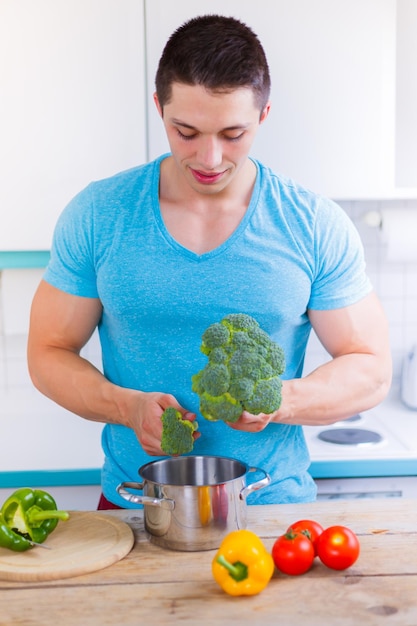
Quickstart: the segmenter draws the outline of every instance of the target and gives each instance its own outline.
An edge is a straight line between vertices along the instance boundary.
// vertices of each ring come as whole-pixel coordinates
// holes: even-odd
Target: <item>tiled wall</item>
[[[395,373],[399,376],[403,358],[413,344],[417,342],[417,261],[407,263],[386,261],[386,245],[381,244],[381,239],[377,230],[365,226],[361,217],[364,213],[356,208],[356,221],[365,245],[369,272],[385,309],[390,324],[391,342]],[[402,206],[412,211],[417,211],[417,200],[413,201],[403,201]],[[379,209],[391,206],[401,208],[401,203],[379,203]],[[378,203],[374,204],[378,209]]]
[[[372,212],[379,212],[392,209],[404,209],[417,212],[417,200],[381,200],[379,201],[345,201],[339,203],[355,223],[364,244],[368,273],[378,294],[389,320],[391,345],[394,367],[394,379],[400,379],[403,358],[413,344],[417,342],[417,261],[409,262],[392,262],[387,260],[387,245],[384,241],[379,228],[369,226],[366,221],[366,215]],[[309,346],[306,369],[310,369],[326,358],[325,353],[318,343],[316,337],[312,337]]]
[[[345,201],[340,203],[356,225],[364,243],[369,273],[389,318],[395,377],[400,377],[402,359],[407,351],[417,339],[417,262],[409,263],[395,263],[386,261],[386,250],[378,228],[368,226],[363,217],[370,211],[376,211],[394,207],[417,210],[417,200],[394,201]],[[26,364],[26,338],[31,300],[43,271],[36,269],[27,270],[5,270],[0,273],[0,401],[2,393],[10,393],[31,387]],[[313,335],[310,342],[306,362],[306,371],[310,370],[328,357]],[[100,352],[96,333],[82,354],[98,364]]]

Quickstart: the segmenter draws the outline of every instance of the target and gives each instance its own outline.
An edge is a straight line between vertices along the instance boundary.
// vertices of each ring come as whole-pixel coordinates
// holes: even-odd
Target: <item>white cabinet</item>
[[[397,130],[396,141],[396,184],[400,187],[414,187],[417,191],[417,4],[416,0],[397,0],[397,26],[398,30],[397,45],[397,96],[396,119]]]
[[[107,176],[146,160],[146,150],[143,0],[10,0],[1,0],[0,7],[0,209],[1,213],[0,250],[33,250],[49,249],[54,225],[59,214],[70,199],[91,180]]]
[[[56,218],[73,195],[91,181],[135,165],[168,150],[163,127],[151,100],[157,63],[167,38],[182,22],[198,14],[218,12],[245,20],[258,34],[267,52],[272,76],[272,110],[255,143],[253,153],[272,168],[321,193],[339,199],[395,197],[403,187],[409,196],[417,186],[417,49],[417,9],[415,0],[259,0],[199,0],[71,0],[0,0],[0,251],[49,250]]]
[[[167,37],[185,20],[199,14],[216,12],[237,17],[248,23],[260,37],[268,56],[272,80],[272,109],[268,119],[261,129],[253,153],[274,169],[319,192],[338,199],[348,198],[383,197],[393,191],[394,182],[395,88],[395,52],[396,0],[262,0],[255,2],[248,0],[200,0],[197,4],[191,0],[148,0],[146,4],[148,86],[151,95],[157,63]],[[151,110],[149,119],[150,157],[154,156],[168,149],[160,120],[155,111]]]

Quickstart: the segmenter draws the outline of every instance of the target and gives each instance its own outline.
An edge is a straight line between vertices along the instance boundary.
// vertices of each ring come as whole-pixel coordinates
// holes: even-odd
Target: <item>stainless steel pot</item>
[[[246,497],[251,493],[270,484],[270,476],[262,469],[251,467],[235,459],[225,457],[207,456],[182,456],[168,458],[148,463],[138,470],[143,482],[123,482],[117,488],[118,493],[129,502],[144,505],[145,528],[152,542],[160,546],[176,550],[189,551],[216,549],[226,533],[246,527],[247,517]],[[247,485],[246,480],[248,473],[262,473],[262,478]],[[137,490],[142,491],[143,495],[130,493]]]

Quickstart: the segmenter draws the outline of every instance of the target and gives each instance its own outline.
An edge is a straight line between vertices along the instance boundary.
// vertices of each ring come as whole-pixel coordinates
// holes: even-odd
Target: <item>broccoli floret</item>
[[[180,412],[172,407],[165,409],[161,417],[163,428],[161,442],[161,448],[167,455],[178,455],[190,452],[193,448],[194,442],[193,433],[198,427],[198,423],[195,421],[184,420]]]
[[[226,364],[211,363],[210,367],[202,370],[200,385],[209,395],[218,396],[228,391],[229,385],[229,372]]]
[[[201,351],[208,355],[212,349],[216,348],[221,347],[227,344],[230,338],[229,332],[226,326],[225,326],[220,323],[215,323],[210,326],[204,333],[202,339]]]
[[[213,348],[210,352],[210,361],[213,363],[219,364],[223,364],[227,362],[228,358],[228,356],[225,350],[221,347],[215,347],[217,348]]]
[[[283,351],[281,347],[276,344],[271,343],[269,351],[266,357],[267,361],[271,366],[279,375],[283,373],[285,369],[285,359]]]
[[[248,332],[259,327],[258,322],[252,317],[246,314],[242,313],[238,313],[236,314],[230,314],[226,316],[221,320],[220,324],[224,325],[232,331],[233,333],[240,330]]]
[[[269,414],[278,409],[281,403],[282,382],[280,376],[285,370],[285,356],[281,347],[273,341],[253,317],[242,313],[226,315],[221,321],[213,324],[207,328],[202,337],[201,351],[208,357],[208,362],[204,368],[192,376],[192,390],[200,397],[200,412],[209,421],[219,421],[236,422],[244,410],[254,414],[264,413]]]
[[[264,358],[256,352],[256,345],[247,350],[240,348],[234,351],[231,355],[229,361],[229,367],[231,380],[239,380],[242,378],[248,378],[256,381],[260,378],[261,370],[266,362]]]
[[[255,386],[255,382],[248,378],[241,378],[233,381],[230,385],[230,394],[235,398],[240,401],[247,402],[252,396],[254,392]]]
[[[255,385],[253,395],[245,401],[245,406],[246,410],[255,415],[261,413],[269,414],[278,408],[281,402],[281,394],[282,382],[280,378],[276,377],[264,380],[261,380]]]
[[[204,418],[210,421],[216,421],[220,420],[224,421],[233,422],[237,421],[242,412],[242,407],[240,402],[227,393],[217,396],[212,396],[204,392],[200,398],[200,410]]]

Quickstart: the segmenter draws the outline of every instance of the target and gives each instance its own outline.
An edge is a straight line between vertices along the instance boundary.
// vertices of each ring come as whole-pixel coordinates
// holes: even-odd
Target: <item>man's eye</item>
[[[178,134],[180,138],[186,141],[192,140],[196,135],[196,134],[187,135],[183,133],[178,129],[176,129]]]
[[[225,135],[225,138],[227,141],[234,142],[238,141],[243,137],[244,133],[242,133],[236,136],[231,136]]]

